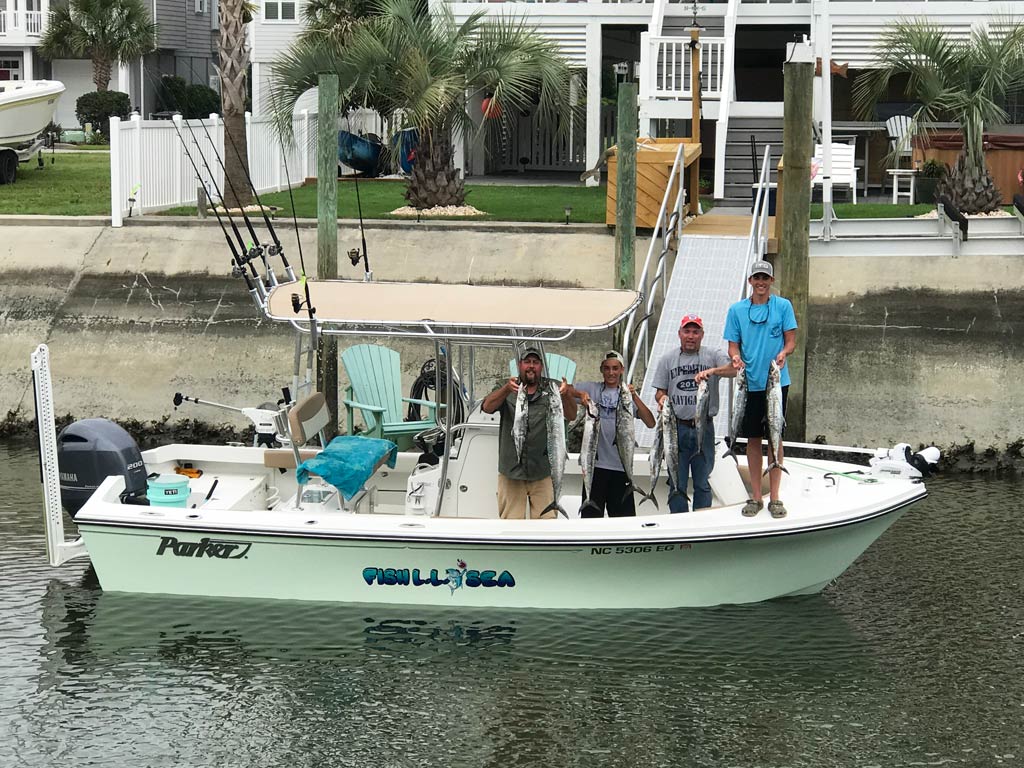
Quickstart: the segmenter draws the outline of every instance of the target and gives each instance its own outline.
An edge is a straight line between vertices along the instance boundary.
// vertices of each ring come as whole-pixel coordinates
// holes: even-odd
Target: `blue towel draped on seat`
[[[346,435],[337,437],[316,456],[303,462],[296,468],[296,477],[299,484],[305,484],[311,472],[339,489],[346,500],[353,498],[385,460],[389,468],[395,468],[399,447],[392,441],[367,437]]]

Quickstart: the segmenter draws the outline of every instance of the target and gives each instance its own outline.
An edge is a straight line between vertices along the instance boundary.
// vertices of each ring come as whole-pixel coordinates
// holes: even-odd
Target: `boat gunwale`
[[[372,534],[246,529],[222,526],[200,527],[173,523],[161,525],[130,521],[117,521],[100,519],[76,521],[80,530],[111,528],[126,528],[136,530],[160,530],[207,534],[331,541],[368,541],[389,544],[417,543],[440,545],[513,545],[517,547],[583,547],[587,546],[681,544],[747,541],[800,535],[844,528],[886,516],[927,498],[928,492],[921,483],[922,492],[892,505],[855,517],[802,528],[773,531],[769,530],[746,534],[710,535],[669,535],[658,537],[657,533],[638,537],[591,539],[565,539],[520,538],[503,534],[486,538],[444,534],[432,536],[424,536],[398,531],[394,534],[377,532]],[[543,525],[541,521],[530,520],[530,524]],[[397,514],[395,518],[407,518]]]

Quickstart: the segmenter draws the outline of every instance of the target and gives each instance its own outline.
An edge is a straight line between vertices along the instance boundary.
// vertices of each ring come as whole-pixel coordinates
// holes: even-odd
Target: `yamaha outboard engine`
[[[112,421],[98,418],[76,421],[61,431],[57,438],[62,505],[73,518],[104,479],[112,475],[122,475],[125,479],[125,490],[121,497],[122,502],[145,504],[148,475],[137,444],[127,432]]]

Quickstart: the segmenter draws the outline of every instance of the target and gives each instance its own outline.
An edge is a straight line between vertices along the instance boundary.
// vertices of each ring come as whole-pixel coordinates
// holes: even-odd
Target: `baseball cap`
[[[703,329],[703,322],[701,317],[693,313],[689,313],[682,316],[680,323],[680,329],[688,325],[693,324]]]
[[[614,350],[610,350],[603,355],[603,360],[609,360],[613,359],[618,361],[625,367],[625,363],[624,359],[620,353]]]
[[[758,260],[753,263],[749,272],[749,276],[762,273],[772,277],[774,276],[772,264],[770,262],[763,260]]]
[[[531,355],[536,356],[539,360],[543,362],[544,358],[542,354],[538,348],[533,346],[526,346],[521,351],[518,358],[519,361],[523,361],[527,357]]]

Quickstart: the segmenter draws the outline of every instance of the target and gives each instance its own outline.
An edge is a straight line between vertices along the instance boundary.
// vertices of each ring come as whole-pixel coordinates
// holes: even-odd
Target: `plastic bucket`
[[[148,480],[147,498],[151,505],[183,508],[187,506],[190,491],[188,478],[177,474],[162,474]]]

